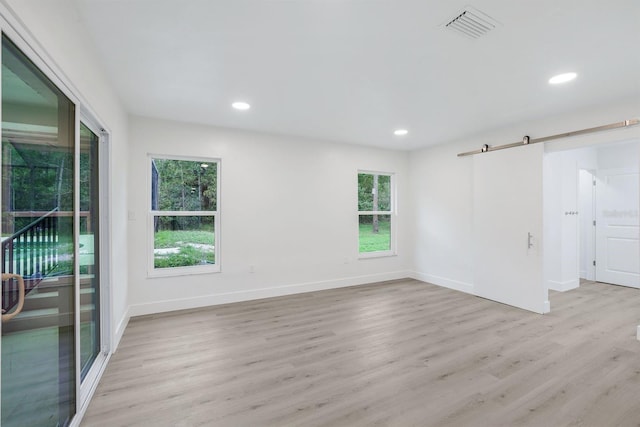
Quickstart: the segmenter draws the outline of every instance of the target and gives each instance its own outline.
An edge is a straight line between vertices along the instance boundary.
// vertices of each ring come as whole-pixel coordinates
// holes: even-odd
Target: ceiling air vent
[[[469,38],[477,39],[496,28],[499,24],[498,22],[484,13],[472,7],[467,6],[452,19],[445,24],[444,25],[446,28],[457,32]]]

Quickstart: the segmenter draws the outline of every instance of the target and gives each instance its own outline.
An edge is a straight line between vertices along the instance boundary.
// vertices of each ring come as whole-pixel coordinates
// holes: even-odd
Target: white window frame
[[[221,159],[210,157],[186,156],[159,154],[155,154],[149,153],[147,164],[147,186],[148,222],[147,226],[148,232],[148,277],[162,277],[217,273],[221,272],[220,229],[220,193]],[[152,186],[151,177],[152,163],[154,159],[158,159],[201,162],[204,163],[216,163],[216,192],[217,198],[215,211],[168,211],[152,210]],[[154,261],[155,238],[154,219],[157,216],[212,216],[214,219],[214,243],[215,263],[211,265],[201,265],[178,267],[155,268]]]
[[[361,174],[366,174],[384,176],[390,176],[390,211],[357,211],[356,231],[358,259],[378,258],[382,257],[397,256],[397,208],[396,185],[396,173],[371,170],[358,170],[356,176],[356,190],[358,183],[358,176]],[[390,250],[367,252],[360,252],[359,243],[359,218],[364,215],[390,215]],[[358,201],[356,199],[356,207]]]

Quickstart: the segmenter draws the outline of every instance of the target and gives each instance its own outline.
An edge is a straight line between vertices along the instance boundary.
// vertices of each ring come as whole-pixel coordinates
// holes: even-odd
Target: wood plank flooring
[[[542,316],[411,279],[232,304],[132,319],[105,373],[81,425],[86,426],[599,426],[640,426],[640,343],[635,336],[640,320],[640,290],[588,282],[572,292],[550,294],[552,313]]]

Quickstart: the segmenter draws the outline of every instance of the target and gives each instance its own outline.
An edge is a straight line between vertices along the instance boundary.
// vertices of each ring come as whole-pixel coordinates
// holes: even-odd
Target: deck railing
[[[37,219],[11,236],[3,239],[2,244],[2,272],[18,274],[24,278],[25,284],[25,293],[30,293],[59,263],[58,246],[58,207]],[[9,281],[2,288],[2,308],[6,313],[18,303],[18,284],[13,281]]]

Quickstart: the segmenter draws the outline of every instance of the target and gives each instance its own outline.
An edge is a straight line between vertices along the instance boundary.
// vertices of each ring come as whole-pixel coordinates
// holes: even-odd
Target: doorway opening
[[[545,157],[545,281],[549,290],[563,292],[578,288],[582,283],[597,282],[636,288],[640,288],[640,215],[640,140],[635,139],[563,151],[547,153]]]

